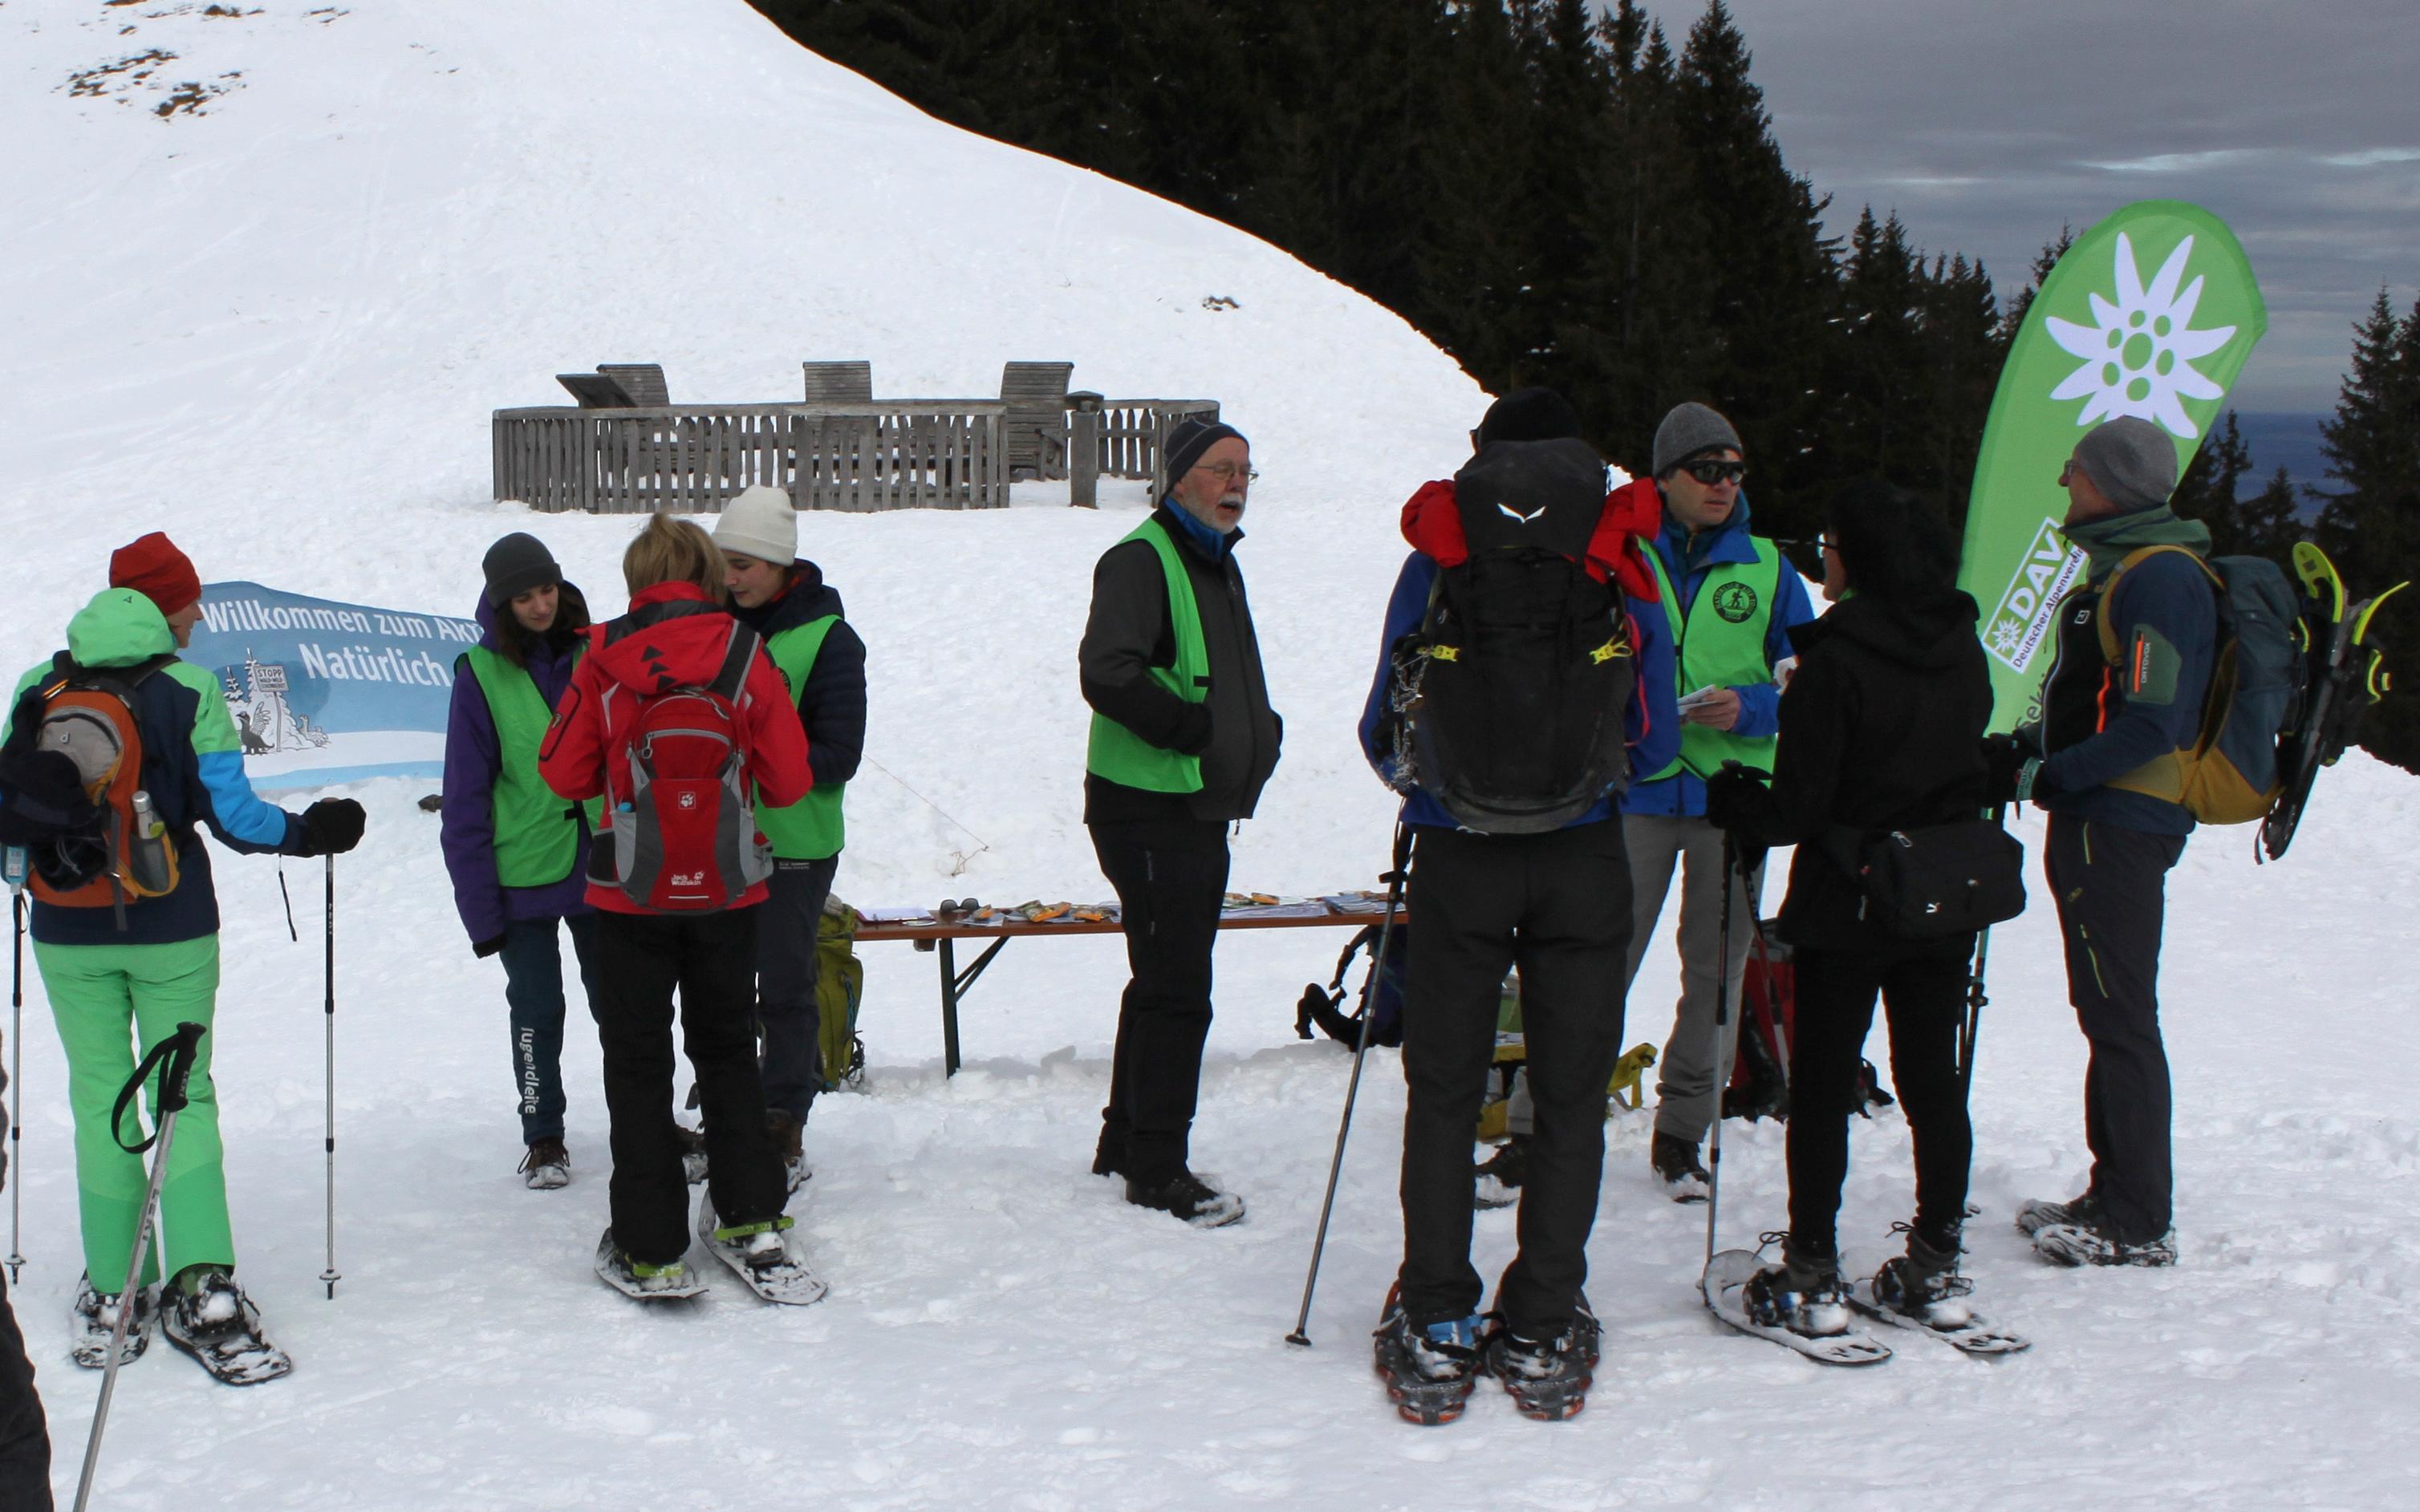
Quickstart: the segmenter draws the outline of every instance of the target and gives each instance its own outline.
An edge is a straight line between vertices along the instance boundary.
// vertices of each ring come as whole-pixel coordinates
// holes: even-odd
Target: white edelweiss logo
[[[2050,316],[2044,323],[2053,340],[2082,364],[2051,393],[2052,400],[2088,399],[2076,421],[2080,427],[2106,418],[2133,417],[2153,421],[2179,438],[2195,440],[2201,434],[2183,408],[2182,399],[2214,400],[2224,396],[2224,388],[2190,365],[2223,347],[2237,332],[2234,325],[2196,331],[2190,324],[2207,281],[2198,275],[2179,290],[2195,239],[2189,235],[2174,250],[2147,288],[2142,282],[2129,236],[2121,232],[2115,240],[2116,304],[2095,292],[2088,296],[2095,325],[2086,326]]]
[[[1546,507],[1543,505],[1525,513],[1516,510],[1508,504],[1500,503],[1497,506],[1504,516],[1524,526],[1533,522],[1543,516]]]

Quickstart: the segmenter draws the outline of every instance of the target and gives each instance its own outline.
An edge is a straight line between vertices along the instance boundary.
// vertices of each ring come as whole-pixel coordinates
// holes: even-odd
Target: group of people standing
[[[1377,1364],[1408,1415],[1441,1422],[1491,1373],[1536,1417],[1578,1412],[1599,1352],[1584,1259],[1603,1182],[1605,1105],[1628,995],[1678,872],[1683,995],[1662,1058],[1651,1170],[1676,1201],[1707,1197],[1699,1146],[1716,1117],[1766,847],[1796,846],[1777,928],[1797,960],[1786,1241],[1746,1290],[1752,1315],[1793,1331],[1835,1328],[1843,1282],[1836,1226],[1862,1044],[1880,996],[1916,1155],[1915,1214],[1876,1290],[1914,1310],[1959,1295],[1971,1132],[1956,1031],[1974,936],[1909,942],[1869,917],[1847,837],[1970,820],[2029,798],[2050,811],[2047,866],[2090,1063],[2084,1096],[2092,1180],[2073,1200],[2028,1203],[2017,1217],[2045,1257],[2073,1264],[2171,1264],[2168,1082],[2154,993],[2164,882],[2194,820],[2138,779],[2193,742],[2220,635],[2203,529],[2168,510],[2177,459],[2157,426],[2118,419],[2084,433],[2058,482],[2090,573],[2067,608],[2040,727],[1986,739],[1993,697],[1948,526],[1936,503],[1877,483],[1845,490],[1824,515],[1821,618],[1777,544],[1750,531],[1745,446],[1723,414],[1684,403],[1658,426],[1649,474],[1616,489],[1560,396],[1524,389],[1487,409],[1465,469],[1415,493],[1359,737],[1374,770],[1401,794],[1407,867],[1402,1264],[1377,1335]],[[513,532],[484,556],[479,642],[456,666],[442,803],[444,857],[472,949],[503,964],[526,1184],[545,1190],[571,1180],[561,1072],[566,934],[602,1045],[613,1172],[600,1272],[633,1292],[678,1291],[691,1235],[685,1187],[701,1170],[709,1191],[700,1227],[735,1265],[803,1272],[785,1201],[807,1174],[800,1136],[819,1087],[815,937],[845,841],[844,794],[865,748],[865,648],[815,563],[799,558],[792,501],[763,486],[737,497],[713,529],[652,516],[623,556],[628,611],[600,625],[541,541]],[[207,1365],[264,1380],[290,1368],[237,1281],[207,1038],[165,1176],[161,1249],[131,1297],[118,1295],[147,1179],[110,1118],[133,1054],[215,1011],[218,919],[201,823],[236,852],[334,856],[360,841],[365,810],[339,797],[288,814],[254,795],[214,675],[178,659],[200,611],[194,565],[159,532],[121,548],[59,654],[22,677],[0,746],[0,824],[11,843],[106,801],[56,716],[82,694],[116,698],[141,834],[166,837],[166,874],[97,892],[57,847],[37,849],[30,934],[69,1062],[86,1271],[73,1305],[77,1362],[98,1366],[127,1307],[126,1360],[143,1352],[154,1319]],[[1229,424],[1184,420],[1165,437],[1166,496],[1097,565],[1078,677],[1091,711],[1084,817],[1120,909],[1130,965],[1094,1167],[1135,1204],[1208,1228],[1240,1221],[1246,1204],[1193,1173],[1190,1149],[1231,827],[1252,815],[1281,751],[1236,550],[1254,473],[1248,440]],[[1553,629],[1590,701],[1565,752],[1583,787],[1511,822],[1476,822],[1528,754],[1472,758],[1468,733],[1443,730],[1450,682],[1405,688],[1413,659],[1437,670],[1488,637]],[[715,907],[666,910],[634,901],[634,877],[657,863],[648,709],[672,691],[713,689],[731,720],[723,784],[756,825]],[[1506,972],[1517,969],[1528,1057],[1508,1143],[1476,1167],[1471,1154]],[[1488,1310],[1469,1254],[1475,1207],[1517,1196],[1519,1249]],[[674,1114],[676,1011],[704,1117],[693,1134]]]
[[[1407,849],[1402,1264],[1375,1337],[1376,1366],[1406,1417],[1433,1424],[1456,1416],[1479,1375],[1497,1376],[1524,1412],[1551,1420],[1579,1411],[1600,1351],[1584,1262],[1602,1185],[1606,1104],[1629,992],[1679,872],[1682,995],[1662,1058],[1650,1167],[1674,1201],[1708,1198],[1700,1145],[1719,1114],[1746,953],[1757,928],[1764,851],[1796,846],[1776,931],[1795,957],[1795,1031],[1790,1040],[1789,1219],[1779,1254],[1744,1289],[1757,1323],[1813,1335],[1847,1327],[1837,1220],[1866,1037],[1880,998],[1916,1164],[1913,1218],[1867,1294],[1917,1318],[1942,1318],[1972,1286],[1961,1270],[1972,1136],[1961,1032],[1977,935],[1901,938],[1869,903],[1856,846],[1866,837],[1978,821],[2029,798],[2051,813],[2046,868],[2064,934],[2071,999],[2092,1053],[2084,1094],[2092,1178],[2073,1200],[2027,1202],[2016,1217],[2043,1257],[2071,1265],[2172,1264],[2167,1076],[2154,992],[2164,879],[2195,821],[2141,777],[2194,745],[2219,638],[2203,528],[2174,516],[2175,447],[2155,424],[2121,418],[2085,431],[2061,474],[2068,532],[2092,562],[2068,606],[2040,726],[1987,737],[1994,700],[1954,535],[1938,503],[1878,482],[1844,489],[1823,515],[1820,617],[1779,544],[1750,530],[1745,447],[1729,419],[1704,404],[1681,404],[1658,425],[1648,474],[1614,490],[1567,401],[1536,388],[1497,400],[1472,433],[1473,456],[1453,481],[1425,484],[1403,511],[1408,555],[1390,598],[1359,737],[1374,771],[1400,794]],[[1154,515],[1100,560],[1081,656],[1082,692],[1094,713],[1085,817],[1122,906],[1131,968],[1094,1173],[1125,1178],[1126,1200],[1209,1227],[1240,1220],[1245,1203],[1193,1175],[1187,1162],[1230,823],[1250,816],[1279,751],[1235,552],[1252,473],[1247,441],[1229,426],[1187,423],[1168,438],[1169,492]],[[1522,753],[1476,755],[1438,679],[1487,640],[1536,641],[1544,628],[1569,663],[1620,663],[1630,675],[1588,684],[1592,728],[1619,726],[1624,761],[1575,765],[1589,786],[1525,813],[1495,797]],[[1479,1166],[1471,1158],[1508,970],[1517,972],[1526,1057],[1503,1145]],[[1474,1209],[1518,1200],[1518,1250],[1488,1311],[1469,1256]],[[2185,548],[2113,579],[2128,553],[2153,543]]]

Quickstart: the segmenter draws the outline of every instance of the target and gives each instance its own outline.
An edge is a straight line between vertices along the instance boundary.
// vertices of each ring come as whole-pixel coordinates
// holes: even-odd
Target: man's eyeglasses
[[[1747,470],[1745,461],[1728,461],[1714,459],[1702,459],[1683,464],[1681,469],[1701,485],[1711,486],[1726,481],[1736,483],[1744,481]]]
[[[1843,548],[1838,539],[1826,536],[1817,538],[1816,546],[1819,551],[1839,551]]]
[[[1224,483],[1231,483],[1240,479],[1248,485],[1258,480],[1261,475],[1256,469],[1230,462],[1222,462],[1218,464],[1202,466],[1200,470],[1218,478]]]

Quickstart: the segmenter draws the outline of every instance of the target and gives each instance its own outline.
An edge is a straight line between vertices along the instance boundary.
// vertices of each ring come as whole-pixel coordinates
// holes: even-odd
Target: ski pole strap
[[[188,1102],[188,1082],[200,1041],[207,1029],[199,1024],[183,1021],[173,1034],[154,1045],[121,1089],[112,1111],[112,1135],[121,1149],[137,1155],[147,1151],[157,1140],[157,1120],[184,1108]],[[162,1069],[160,1087],[154,1102],[155,1128],[137,1144],[128,1145],[122,1133],[125,1115],[155,1066]]]

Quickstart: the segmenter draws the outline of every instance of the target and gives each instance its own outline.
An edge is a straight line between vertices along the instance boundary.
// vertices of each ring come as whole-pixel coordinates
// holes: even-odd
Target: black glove
[[[505,946],[507,936],[500,934],[491,938],[475,942],[473,947],[475,958],[484,959],[499,954]]]
[[[348,853],[359,843],[365,826],[365,813],[360,802],[347,798],[333,798],[315,801],[302,813],[302,841],[300,854],[305,857]]]
[[[1981,755],[1985,767],[1984,804],[1994,807],[2013,802],[2022,802],[2031,795],[2042,756],[2030,738],[2021,733],[1988,734],[1981,742]]]
[[[1751,807],[1763,790],[1764,774],[1734,764],[1728,764],[1706,780],[1706,818],[1714,827],[1726,830],[1737,828],[1746,822]]]

